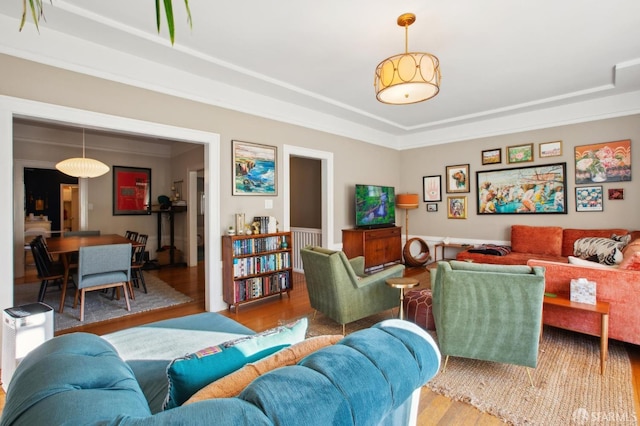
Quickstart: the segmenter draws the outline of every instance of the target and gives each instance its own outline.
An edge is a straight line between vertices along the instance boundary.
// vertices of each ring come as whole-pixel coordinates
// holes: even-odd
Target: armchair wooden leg
[[[445,358],[445,360],[442,370],[443,374],[446,370],[447,364],[449,359],[449,355],[448,354]]]
[[[531,369],[527,367],[525,367],[526,371],[528,375],[531,386],[531,387],[535,387],[532,377],[531,373]]]
[[[347,335],[345,334],[346,330],[346,325],[344,324],[342,324],[342,332],[343,336]]]
[[[317,310],[314,310],[314,312],[312,320],[315,320],[317,312]]]

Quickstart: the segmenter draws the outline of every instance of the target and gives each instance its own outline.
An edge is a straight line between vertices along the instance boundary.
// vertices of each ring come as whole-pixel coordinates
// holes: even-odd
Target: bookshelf
[[[277,232],[279,233],[228,236],[222,236],[223,286],[223,299],[229,306],[230,310],[233,306],[237,312],[239,305],[272,296],[287,293],[293,288],[292,271],[292,239],[291,232]]]

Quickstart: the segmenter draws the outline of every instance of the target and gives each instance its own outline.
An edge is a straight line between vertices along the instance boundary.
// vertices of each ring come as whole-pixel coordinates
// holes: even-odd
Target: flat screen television
[[[355,201],[356,227],[368,229],[395,226],[395,188],[387,186],[357,184],[355,187]]]

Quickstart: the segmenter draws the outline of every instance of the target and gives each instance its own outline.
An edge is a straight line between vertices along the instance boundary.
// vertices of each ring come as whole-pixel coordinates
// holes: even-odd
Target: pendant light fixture
[[[85,157],[85,129],[83,129],[83,136],[82,145],[83,153],[82,158],[70,158],[62,161],[56,164],[56,168],[63,173],[73,177],[82,178],[92,178],[97,177],[109,172],[110,168],[105,164],[97,160]]]
[[[441,76],[440,72],[439,59],[430,53],[416,52],[408,52],[408,27],[415,22],[416,16],[411,13],[406,13],[397,18],[397,24],[405,28],[405,53],[392,56],[382,61],[376,68],[374,84],[377,98],[380,102],[399,105],[417,103],[427,100],[437,95],[439,91]]]

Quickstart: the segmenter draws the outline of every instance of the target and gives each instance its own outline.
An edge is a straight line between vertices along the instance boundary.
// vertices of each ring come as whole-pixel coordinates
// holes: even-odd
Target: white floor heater
[[[35,303],[4,309],[3,319],[2,342],[2,364],[1,375],[2,387],[6,392],[12,377],[20,361],[32,350],[47,340],[52,339],[54,327],[53,308],[43,303]]]

